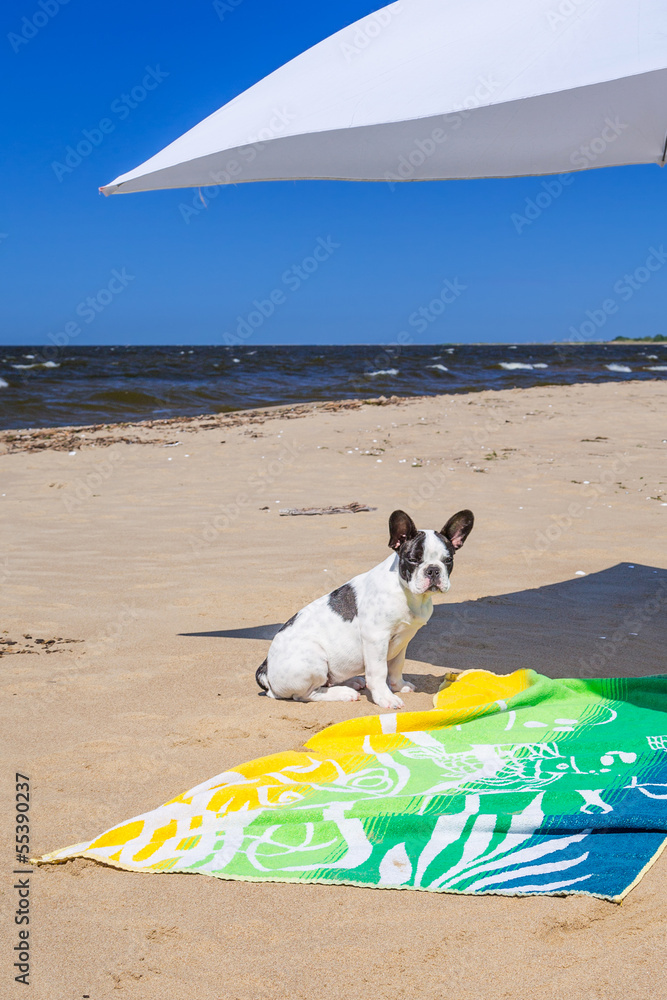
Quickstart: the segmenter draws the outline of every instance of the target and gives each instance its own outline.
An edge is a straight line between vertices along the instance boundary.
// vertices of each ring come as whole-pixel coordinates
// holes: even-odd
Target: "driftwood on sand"
[[[356,502],[352,502],[346,505],[323,507],[299,508],[288,508],[279,510],[280,516],[297,516],[304,515],[306,516],[336,514],[353,513],[378,510],[377,508]]]

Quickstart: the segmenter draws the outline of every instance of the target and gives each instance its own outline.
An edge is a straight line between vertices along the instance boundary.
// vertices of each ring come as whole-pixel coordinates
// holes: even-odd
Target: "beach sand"
[[[13,770],[31,776],[32,855],[80,842],[240,762],[300,745],[328,723],[379,711],[364,696],[358,704],[277,702],[260,696],[253,676],[275,628],[303,605],[387,557],[387,515],[398,506],[409,511],[421,527],[440,528],[453,512],[469,506],[477,526],[457,558],[451,590],[409,650],[405,673],[419,685],[405,707],[427,710],[446,667],[502,672],[525,666],[556,676],[648,674],[667,670],[665,628],[667,489],[667,383],[653,382],[539,388],[368,403],[322,404],[208,418],[70,431],[0,434],[3,611],[2,644],[3,833],[13,842]],[[514,898],[452,895],[336,886],[228,882],[199,875],[136,875],[81,860],[37,869],[32,876],[32,996],[38,999],[127,997],[138,1000],[310,1000],[408,998],[602,998],[606,1000],[663,997],[667,852],[620,906],[583,896]],[[280,517],[279,509],[351,503],[374,505],[375,512],[313,517]],[[3,890],[3,927],[11,932],[15,900],[7,876]]]

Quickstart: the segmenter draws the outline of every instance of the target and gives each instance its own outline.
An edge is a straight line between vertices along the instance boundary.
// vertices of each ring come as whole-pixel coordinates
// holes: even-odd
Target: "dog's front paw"
[[[388,685],[393,692],[408,693],[416,691],[415,685],[402,678],[397,682],[388,681]]]
[[[377,705],[381,708],[392,710],[398,710],[404,708],[404,702],[397,696],[388,690],[386,692],[373,699]]]

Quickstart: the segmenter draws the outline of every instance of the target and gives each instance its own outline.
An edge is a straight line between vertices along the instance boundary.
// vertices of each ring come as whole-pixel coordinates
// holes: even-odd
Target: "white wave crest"
[[[646,370],[653,371],[667,371],[667,366],[663,366],[659,365],[657,366],[648,366]]]
[[[625,373],[629,373],[633,370],[629,366],[612,363],[604,366],[609,370],[615,372]]]
[[[519,369],[524,370],[532,370],[534,366],[532,364],[515,362],[502,362],[498,364],[502,368],[508,370],[515,370]]]
[[[398,370],[393,368],[391,369],[381,370],[369,372],[364,373],[369,377],[373,377],[383,375],[398,375]]]
[[[55,368],[60,367],[60,364],[49,360],[49,361],[40,363],[40,362],[25,365],[21,364],[12,364],[11,367],[17,370],[26,370],[35,368],[39,367],[50,368]]]
[[[447,367],[441,364],[435,364],[427,366],[427,368],[432,369],[436,369],[444,372],[448,372],[449,370]]]

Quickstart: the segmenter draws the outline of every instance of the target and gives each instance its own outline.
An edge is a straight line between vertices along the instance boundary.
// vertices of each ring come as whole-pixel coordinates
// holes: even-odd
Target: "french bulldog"
[[[273,638],[267,657],[256,672],[257,683],[271,698],[304,701],[357,701],[360,689],[367,687],[374,702],[381,708],[395,710],[405,707],[399,694],[414,690],[414,686],[404,680],[402,674],[407,644],[432,615],[432,593],[445,593],[449,590],[454,554],[464,543],[473,528],[474,514],[466,509],[453,514],[440,531],[418,530],[412,518],[402,510],[394,510],[389,519],[389,545],[393,554],[375,567],[308,605],[287,621]]]

